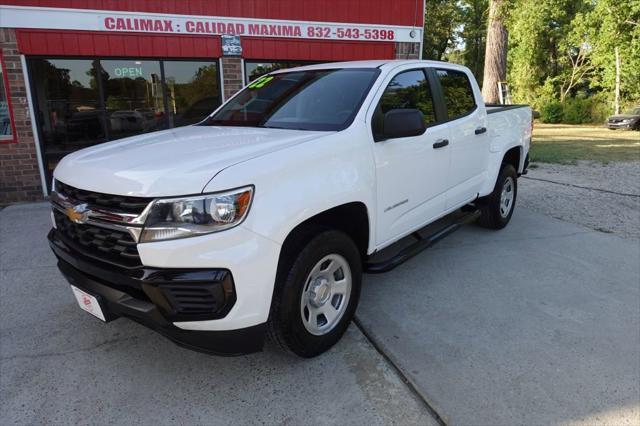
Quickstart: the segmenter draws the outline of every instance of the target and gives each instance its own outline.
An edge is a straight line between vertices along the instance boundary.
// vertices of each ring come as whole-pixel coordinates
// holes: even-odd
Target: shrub
[[[586,98],[572,98],[567,100],[563,106],[563,115],[562,122],[568,124],[575,124],[592,123],[592,111],[593,103],[592,99]]]
[[[558,123],[562,122],[563,118],[563,107],[561,103],[557,101],[551,101],[542,106],[540,113],[540,118],[543,123]]]
[[[602,123],[606,121],[607,117],[612,114],[612,109],[608,104],[606,100],[601,100],[596,99],[592,102],[591,113],[591,123]]]

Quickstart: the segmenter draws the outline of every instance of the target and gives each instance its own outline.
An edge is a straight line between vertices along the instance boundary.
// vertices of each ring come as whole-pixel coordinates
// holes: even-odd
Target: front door
[[[375,142],[374,147],[377,187],[377,211],[376,240],[377,245],[387,244],[441,215],[445,208],[448,170],[450,161],[449,130],[448,124],[439,123],[432,97],[430,85],[424,69],[409,69],[397,73],[389,79],[372,117],[372,125]],[[418,109],[423,113],[427,129],[422,135],[391,139],[381,138],[383,114],[396,109]]]

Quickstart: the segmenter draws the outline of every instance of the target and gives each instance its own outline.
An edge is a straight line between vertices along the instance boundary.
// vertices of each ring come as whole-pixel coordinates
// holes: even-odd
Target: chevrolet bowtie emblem
[[[86,222],[89,215],[88,204],[84,203],[75,206],[66,208],[65,213],[70,220],[75,223],[81,224]]]

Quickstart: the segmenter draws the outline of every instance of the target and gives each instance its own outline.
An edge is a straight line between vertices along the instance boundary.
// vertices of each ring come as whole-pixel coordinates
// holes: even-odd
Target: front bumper
[[[607,127],[610,129],[618,129],[629,130],[633,128],[633,122],[621,123],[623,122],[607,122]]]
[[[59,237],[53,228],[48,236],[51,247],[58,259],[58,267],[69,282],[97,298],[108,321],[123,316],[134,320],[160,333],[180,345],[194,350],[221,355],[237,355],[260,351],[263,347],[265,323],[232,330],[190,330],[176,327],[173,322],[186,321],[210,320],[226,316],[237,300],[231,272],[223,269],[166,269],[145,267],[129,269],[114,268],[84,257],[76,252]],[[206,314],[200,309],[204,297],[209,301],[207,306],[212,307]],[[195,306],[188,303],[194,300],[198,301]]]

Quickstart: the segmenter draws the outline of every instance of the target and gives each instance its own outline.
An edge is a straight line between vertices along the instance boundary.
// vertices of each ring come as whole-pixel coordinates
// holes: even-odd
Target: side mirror
[[[384,114],[382,135],[385,139],[389,139],[416,136],[423,134],[426,129],[423,113],[417,109],[393,109]]]

